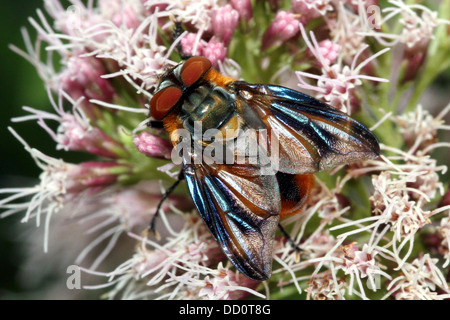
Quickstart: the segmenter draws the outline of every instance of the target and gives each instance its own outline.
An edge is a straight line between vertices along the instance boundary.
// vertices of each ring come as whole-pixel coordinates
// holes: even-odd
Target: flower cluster
[[[1,217],[23,213],[23,222],[34,220],[44,231],[44,252],[62,249],[83,272],[100,279],[101,284],[83,283],[83,289],[102,289],[106,298],[147,299],[239,299],[250,296],[255,298],[360,299],[445,299],[450,297],[446,274],[450,261],[450,202],[444,181],[447,167],[437,161],[439,152],[450,145],[440,139],[440,133],[450,129],[444,122],[450,105],[436,112],[420,100],[423,93],[450,62],[449,27],[449,0],[443,0],[440,8],[433,10],[424,4],[411,4],[393,0],[381,3],[376,0],[290,0],[281,1],[219,0],[123,0],[71,1],[68,8],[59,0],[44,0],[45,13],[39,9],[30,22],[37,36],[24,29],[25,50],[12,44],[11,49],[33,64],[46,87],[53,112],[24,107],[26,114],[13,118],[14,128],[9,128],[43,172],[34,186],[0,189]],[[186,188],[179,187],[159,206],[165,190],[174,182],[181,168],[171,163],[172,144],[164,130],[147,127],[148,104],[164,71],[178,63],[183,55],[206,56],[222,74],[253,83],[276,83],[305,92],[356,118],[374,131],[381,144],[381,157],[316,175],[314,187],[300,214],[289,217],[280,222],[300,250],[283,236],[276,236],[272,277],[263,283],[248,279],[231,265],[195,210]],[[58,160],[29,146],[16,124],[30,120],[36,122],[65,157]],[[73,235],[65,223],[51,224],[57,218],[76,222],[84,233]],[[78,162],[70,160],[73,152],[85,152],[85,160]],[[159,208],[155,233],[146,231]],[[50,241],[52,233],[61,237],[75,237],[73,241]],[[58,259],[57,255],[47,254],[48,259]]]

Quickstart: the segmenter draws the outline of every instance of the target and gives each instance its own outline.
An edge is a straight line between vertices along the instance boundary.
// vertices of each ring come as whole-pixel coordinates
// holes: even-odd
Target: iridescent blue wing
[[[257,129],[264,127],[270,132],[276,133],[277,141],[271,141],[271,146],[277,146],[278,155],[277,159],[279,171],[291,174],[307,174],[330,169],[340,165],[378,157],[380,151],[378,143],[372,132],[363,125],[349,116],[322,102],[309,96],[291,89],[279,86],[256,84],[250,84],[240,81],[231,83],[231,88],[236,94],[237,108],[246,122]]]
[[[192,164],[184,163],[184,173],[190,193],[201,216],[229,259],[243,274],[252,279],[261,281],[267,279],[271,275],[273,240],[278,223],[281,207],[280,195],[276,177],[272,175],[262,175],[259,166],[241,165]]]

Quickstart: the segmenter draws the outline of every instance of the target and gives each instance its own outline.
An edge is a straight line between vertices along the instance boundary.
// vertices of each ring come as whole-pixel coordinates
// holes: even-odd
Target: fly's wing
[[[271,275],[273,240],[279,219],[280,207],[280,195],[276,177],[272,175],[261,175],[260,167],[249,165],[222,165],[201,163],[197,164],[185,162],[184,167],[184,173],[190,193],[201,216],[231,262],[243,273],[249,278],[261,281],[266,279]]]
[[[307,174],[330,169],[340,165],[377,157],[380,151],[378,143],[372,132],[363,125],[345,114],[320,101],[302,93],[284,87],[271,85],[251,84],[240,81],[232,82],[232,88],[236,93],[237,109],[248,124],[258,129],[265,127],[270,135],[270,147],[278,153],[276,159],[279,171],[291,174]]]

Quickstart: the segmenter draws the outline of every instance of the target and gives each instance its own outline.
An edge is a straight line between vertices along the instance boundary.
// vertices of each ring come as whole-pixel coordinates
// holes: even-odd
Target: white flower
[[[419,299],[426,300],[439,300],[448,299],[450,296],[450,291],[444,276],[436,265],[438,259],[432,259],[428,253],[420,257],[415,259],[410,263],[406,263],[402,268],[402,275],[392,280],[388,287],[389,293],[385,297],[385,298],[392,294],[396,300],[415,300]],[[440,293],[436,292],[437,287],[445,293]]]
[[[343,247],[344,253],[344,263],[337,267],[344,270],[346,274],[350,274],[349,292],[350,296],[352,294],[355,278],[363,298],[367,298],[366,297],[361,279],[367,278],[368,282],[367,286],[374,291],[378,289],[376,284],[378,277],[382,275],[388,279],[391,279],[391,276],[382,270],[375,258],[379,252],[367,244],[364,244],[362,249],[360,250],[353,244]]]
[[[393,117],[393,121],[398,124],[400,132],[402,135],[408,147],[408,153],[412,154],[416,153],[427,154],[436,148],[442,146],[450,146],[450,144],[444,142],[436,144],[438,130],[450,130],[450,126],[445,125],[443,118],[450,111],[450,104],[445,108],[435,117],[431,115],[429,111],[425,109],[419,104],[414,111]]]
[[[398,43],[404,44],[409,51],[423,51],[429,42],[433,37],[433,32],[439,24],[450,24],[450,21],[437,18],[437,13],[422,5],[418,4],[407,4],[402,1],[392,0],[388,0],[393,6],[383,9],[384,16],[379,24],[386,25],[392,20],[398,21],[402,26],[399,33],[386,33],[375,31],[361,32],[362,35],[372,36],[383,45],[388,46],[392,46]],[[395,25],[391,28],[394,30]],[[390,42],[385,40],[392,40]]]
[[[362,69],[379,56],[389,50],[388,48],[384,49],[373,55],[356,65],[363,52],[368,49],[368,45],[361,45],[356,53],[354,54],[351,66],[344,65],[341,58],[336,59],[338,62],[332,65],[328,65],[328,60],[324,58],[322,51],[313,33],[310,33],[311,41],[307,37],[304,27],[300,24],[300,28],[303,39],[306,43],[310,51],[319,63],[322,69],[322,75],[316,75],[301,71],[296,72],[299,82],[298,86],[303,89],[315,92],[317,99],[324,99],[324,101],[345,112],[350,113],[351,109],[352,99],[355,95],[353,91],[356,87],[362,85],[362,79],[380,82],[387,82],[387,79],[362,74]],[[317,81],[317,85],[310,85],[304,79],[304,77]]]
[[[306,289],[308,293],[307,300],[311,297],[315,300],[343,300],[346,289],[348,285],[344,279],[336,279],[329,271],[321,274],[317,276],[310,280]]]
[[[444,256],[445,260],[445,262],[442,267],[446,268],[450,263],[450,217],[446,217],[441,220],[440,225],[435,228],[442,239],[438,249],[440,253]]]
[[[0,217],[4,217],[19,212],[25,211],[25,215],[21,222],[27,222],[32,218],[36,218],[36,225],[40,227],[42,215],[46,217],[45,222],[45,230],[44,251],[48,251],[48,232],[51,216],[61,210],[66,202],[70,199],[70,194],[67,194],[67,186],[69,171],[73,165],[65,163],[63,160],[50,157],[29,146],[13,129],[9,128],[15,137],[23,144],[25,148],[31,155],[37,164],[43,171],[40,176],[40,183],[34,187],[14,188],[10,188],[0,189],[0,193],[7,194],[9,193],[13,195],[0,200],[0,208],[9,210],[4,211]],[[18,203],[17,199],[27,198],[31,195],[31,199]]]

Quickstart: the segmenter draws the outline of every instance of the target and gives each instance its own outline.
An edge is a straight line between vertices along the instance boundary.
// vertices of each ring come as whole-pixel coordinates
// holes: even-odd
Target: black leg
[[[149,229],[147,229],[151,232],[155,232],[155,223],[158,216],[163,203],[170,195],[184,178],[184,174],[183,170],[181,170],[178,177],[176,182],[166,190],[162,197],[162,198],[159,203],[155,212],[155,213],[150,222]]]
[[[280,223],[279,222],[278,226],[280,230],[289,242],[294,249],[298,252],[302,251],[302,249],[298,247],[298,246],[290,236]]]
[[[163,121],[155,120],[151,120],[147,122],[147,126],[150,128],[160,129],[164,128]]]
[[[179,38],[183,32],[183,28],[181,22],[177,21],[175,21],[175,27],[173,33],[173,39],[175,40]],[[177,45],[177,51],[179,55],[182,60],[186,60],[191,57],[192,57],[192,55],[184,53],[182,49],[181,42],[180,40]]]

